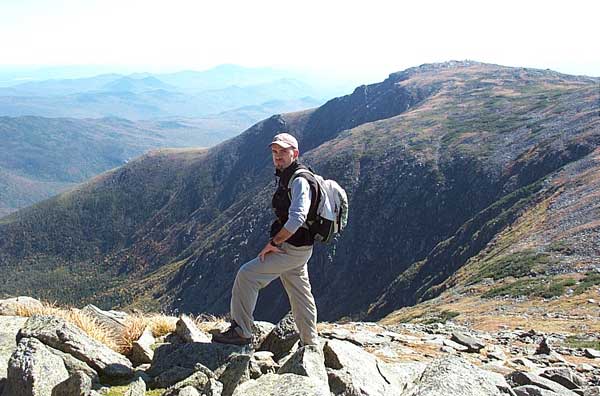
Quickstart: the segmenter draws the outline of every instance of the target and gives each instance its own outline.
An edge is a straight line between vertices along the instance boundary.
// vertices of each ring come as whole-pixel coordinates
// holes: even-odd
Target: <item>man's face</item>
[[[299,155],[299,151],[291,147],[289,148],[284,148],[276,144],[271,144],[273,162],[276,169],[283,170],[290,166]]]

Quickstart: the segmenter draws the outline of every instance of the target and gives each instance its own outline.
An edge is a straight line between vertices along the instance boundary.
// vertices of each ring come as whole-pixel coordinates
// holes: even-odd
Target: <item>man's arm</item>
[[[291,188],[291,204],[288,213],[288,220],[277,234],[267,244],[259,254],[259,258],[264,261],[264,255],[272,252],[281,252],[278,246],[291,237],[305,222],[309,212],[312,195],[308,181],[302,177],[297,177],[293,182]]]

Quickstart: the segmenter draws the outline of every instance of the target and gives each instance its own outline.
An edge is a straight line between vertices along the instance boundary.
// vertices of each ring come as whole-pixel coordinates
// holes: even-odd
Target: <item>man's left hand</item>
[[[285,251],[275,246],[273,246],[269,241],[261,251],[258,256],[261,262],[265,261],[264,260],[265,255],[266,255],[273,252],[283,253]]]

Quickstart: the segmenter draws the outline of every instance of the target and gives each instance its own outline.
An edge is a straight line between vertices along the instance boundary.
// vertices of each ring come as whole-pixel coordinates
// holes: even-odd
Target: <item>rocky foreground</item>
[[[526,396],[576,395],[590,396],[600,395],[600,351],[590,348],[562,347],[565,335],[541,333],[530,329],[515,330],[501,329],[494,333],[476,332],[451,323],[426,325],[404,324],[389,326],[360,322],[340,324],[320,323],[319,328],[322,343],[318,346],[299,346],[298,335],[292,318],[288,315],[276,325],[257,321],[255,341],[250,348],[211,343],[211,332],[222,330],[225,323],[216,321],[208,331],[200,330],[189,317],[180,317],[174,330],[163,337],[155,337],[147,328],[125,356],[91,338],[78,327],[62,318],[50,315],[16,316],[10,300],[2,300],[0,307],[0,396],[141,395],[184,396],[321,395],[396,395],[407,396],[428,395],[453,396],[513,395]],[[106,312],[89,305],[85,310],[117,329],[127,314],[113,311]]]

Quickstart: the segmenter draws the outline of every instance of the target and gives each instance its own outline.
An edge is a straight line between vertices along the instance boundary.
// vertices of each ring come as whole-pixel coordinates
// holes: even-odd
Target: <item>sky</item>
[[[510,66],[547,68],[570,74],[600,75],[600,29],[599,25],[600,1],[565,1],[429,1],[331,0],[275,1],[123,0],[0,0],[0,66],[105,65],[137,71],[160,72],[184,70],[202,70],[225,63],[254,67],[267,67],[326,72],[336,76],[349,76],[376,81],[385,78],[389,73],[425,63],[467,59]]]

